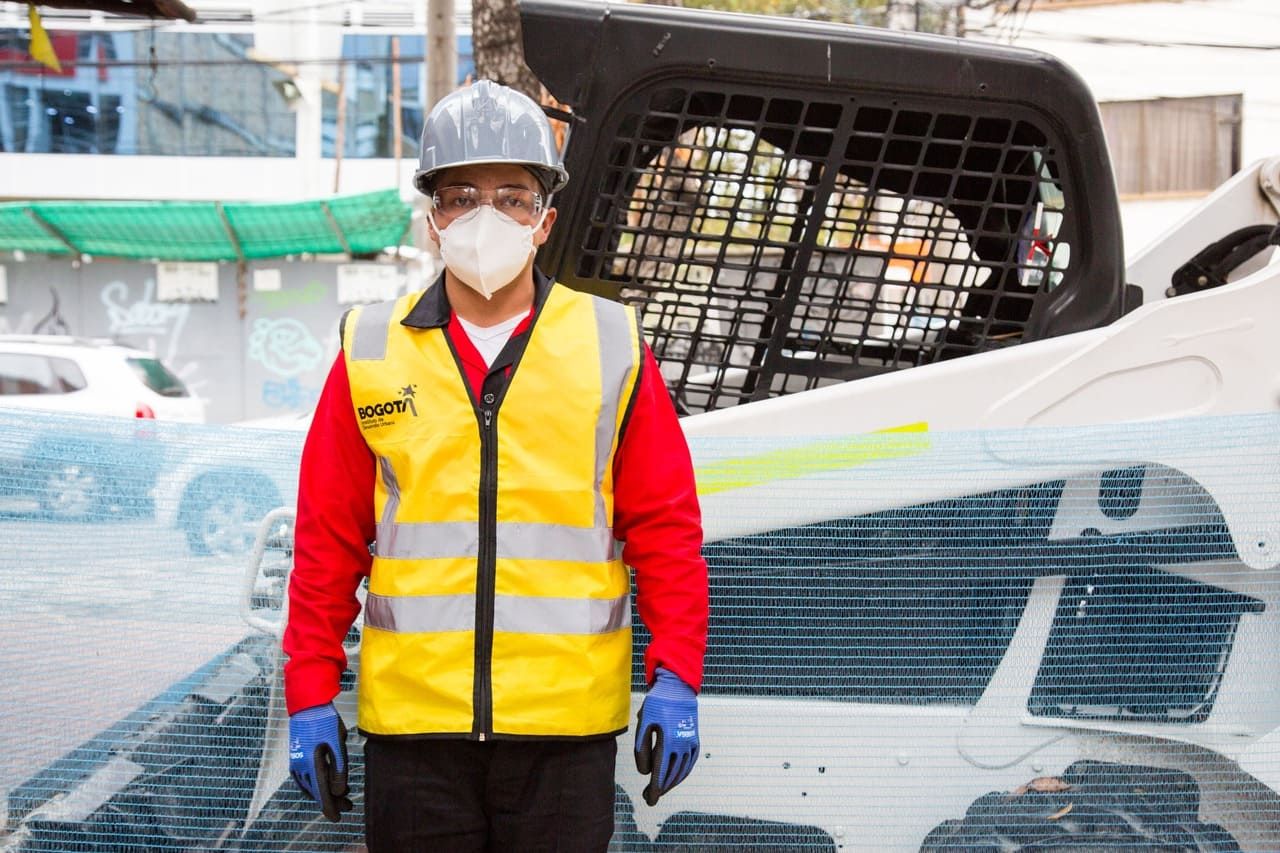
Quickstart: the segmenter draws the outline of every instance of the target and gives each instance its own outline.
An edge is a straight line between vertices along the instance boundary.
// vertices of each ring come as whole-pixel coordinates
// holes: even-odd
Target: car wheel
[[[38,498],[41,509],[51,517],[64,520],[83,518],[101,505],[102,491],[102,479],[100,473],[90,466],[77,462],[68,461],[54,466],[48,471],[42,491]]]
[[[264,481],[248,481],[240,478],[224,477],[209,477],[197,483],[188,497],[183,525],[191,552],[196,555],[239,555],[247,553],[253,546],[261,520],[266,513],[278,505],[279,499],[274,487]]]

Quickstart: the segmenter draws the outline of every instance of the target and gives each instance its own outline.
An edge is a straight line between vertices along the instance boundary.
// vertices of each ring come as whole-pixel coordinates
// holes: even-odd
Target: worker
[[[634,570],[637,609],[653,638],[645,650],[645,690],[633,750],[649,805],[687,777],[699,753],[697,702],[706,639],[708,596],[700,519],[690,455],[656,360],[643,340],[633,308],[556,284],[533,265],[534,251],[548,239],[557,214],[547,200],[568,181],[547,117],[531,98],[484,79],[441,99],[425,120],[415,186],[430,199],[426,227],[445,267],[434,285],[394,300],[352,309],[340,323],[341,348],[318,402],[302,456],[288,619],[283,641],[291,774],[332,821],[351,808],[345,726],[333,704],[346,663],[342,643],[360,609],[356,593],[365,582],[356,722],[365,739],[365,832],[369,851],[606,850],[613,831],[617,737],[628,729],[632,657],[629,565]]]

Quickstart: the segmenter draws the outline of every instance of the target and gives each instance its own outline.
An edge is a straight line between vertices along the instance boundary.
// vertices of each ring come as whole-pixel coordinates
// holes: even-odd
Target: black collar
[[[442,272],[433,285],[427,288],[419,299],[401,322],[402,325],[423,329],[448,327],[451,309],[444,284],[444,273]],[[535,312],[541,308],[553,284],[552,280],[535,267],[533,273],[535,288],[534,306]]]

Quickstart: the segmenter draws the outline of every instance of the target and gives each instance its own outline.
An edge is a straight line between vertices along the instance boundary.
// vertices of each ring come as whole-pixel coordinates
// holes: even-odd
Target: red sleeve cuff
[[[663,651],[659,648],[655,650],[655,644],[651,644],[646,652],[646,685],[652,685],[656,677],[656,669],[660,667],[672,672],[697,693],[700,693],[703,673],[703,662],[700,655],[697,660],[681,660],[663,656]]]
[[[341,670],[329,662],[319,660],[297,661],[290,660],[284,665],[288,677],[285,680],[285,695],[287,712],[291,715],[301,710],[330,702],[340,693],[340,682]]]

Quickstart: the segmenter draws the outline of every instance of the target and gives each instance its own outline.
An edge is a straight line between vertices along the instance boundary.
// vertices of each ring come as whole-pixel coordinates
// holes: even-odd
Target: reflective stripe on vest
[[[619,305],[597,298],[594,302],[602,384],[602,410],[597,424],[595,453],[596,463],[596,484],[603,482],[606,474],[605,466],[612,463],[611,448],[616,431],[620,405],[624,404],[623,393],[626,389],[628,376],[633,372],[631,353],[616,345],[616,341],[627,341],[637,331],[632,316]],[[603,498],[597,489],[595,527],[604,528],[609,525]]]
[[[580,528],[541,523],[498,522],[496,557],[507,558],[551,560],[555,559],[582,562],[606,562],[621,555],[620,544],[614,539],[611,528]],[[478,526],[472,522],[438,522],[434,523],[380,523],[377,528],[376,556],[397,559],[436,559],[454,557],[478,557]]]
[[[631,625],[630,595],[607,599],[555,598],[500,595],[495,597],[495,630],[515,633],[580,635],[609,633]],[[365,625],[383,630],[404,633],[474,631],[475,597],[464,595],[442,596],[383,596],[370,593],[365,604]]]
[[[360,310],[356,327],[353,333],[348,357],[353,360],[381,360],[385,358],[387,342],[388,325],[398,302],[390,301],[366,306]]]

